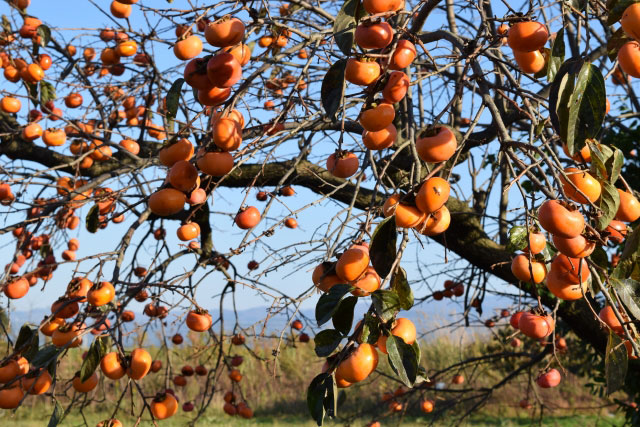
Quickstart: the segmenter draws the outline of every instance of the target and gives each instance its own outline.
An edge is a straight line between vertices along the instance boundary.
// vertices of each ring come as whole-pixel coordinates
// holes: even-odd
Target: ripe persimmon
[[[419,157],[424,161],[428,163],[433,163],[447,161],[453,156],[457,148],[457,142],[455,134],[448,128],[444,126],[438,126],[429,131],[425,135],[418,138],[415,144]]]
[[[362,137],[363,139],[363,143],[368,149],[373,150],[380,150],[391,147],[396,140],[397,136],[397,131],[395,126],[391,123],[385,128],[379,131],[375,132],[363,131]]]
[[[249,229],[253,228],[258,225],[261,219],[261,215],[259,210],[255,206],[250,206],[239,211],[235,218],[235,222],[238,227],[242,229]]]
[[[198,224],[194,222],[191,222],[184,224],[178,228],[177,233],[177,237],[182,241],[187,241],[195,239],[200,235],[200,228]]]
[[[110,9],[111,13],[114,17],[123,19],[129,17],[132,11],[131,5],[122,3],[116,0],[111,3]]]
[[[0,109],[6,113],[16,113],[20,111],[21,107],[21,103],[19,99],[14,97],[8,96],[4,96],[0,101]]]
[[[382,208],[384,217],[388,217],[394,215],[396,216],[395,220],[397,227],[407,228],[418,227],[425,218],[425,214],[415,206],[402,203],[401,204],[399,195],[393,193],[385,202]]]
[[[0,390],[0,409],[13,409],[18,407],[24,396],[23,389],[16,384]]]
[[[640,43],[634,40],[626,43],[620,48],[617,55],[619,66],[625,73],[636,78],[640,78]]]
[[[115,380],[122,378],[126,373],[125,368],[119,354],[116,352],[109,352],[102,358],[100,362],[100,366],[101,370],[106,377]]]
[[[364,0],[363,5],[365,9],[368,13],[373,15],[388,12],[394,12],[399,10],[403,8],[404,4],[404,0]]]
[[[410,81],[407,75],[401,71],[393,71],[389,76],[382,93],[383,98],[386,102],[391,104],[399,102],[405,97],[410,85]]]
[[[341,152],[337,151],[330,155],[327,160],[326,165],[327,170],[334,176],[340,178],[347,178],[356,173],[359,167],[359,162],[358,158],[354,153],[348,152]]]
[[[633,194],[623,190],[617,189],[620,198],[620,202],[617,213],[615,219],[626,222],[633,222],[640,218],[640,203],[637,199]]]
[[[337,274],[333,273],[329,273],[327,268],[323,264],[319,264],[314,270],[312,276],[312,280],[314,284],[319,290],[323,292],[328,292],[335,284],[346,283]]]
[[[138,348],[133,350],[130,356],[130,360],[127,369],[127,375],[131,378],[135,380],[140,380],[145,377],[151,368],[152,360],[151,356],[148,351],[141,348]]]
[[[359,279],[352,283],[353,286],[357,288],[352,291],[352,295],[359,296],[366,296],[379,289],[381,285],[381,279],[380,277],[373,267],[369,266],[365,271],[364,275],[362,275]]]
[[[392,104],[382,102],[382,103],[375,104],[370,108],[362,111],[359,118],[359,122],[366,131],[375,132],[385,129],[392,123],[395,117],[395,110]]]
[[[527,51],[520,51],[514,50],[513,52],[514,58],[519,67],[522,72],[530,74],[534,74],[539,72],[545,68],[546,62],[545,56],[539,50]]]
[[[86,381],[82,382],[80,376],[80,372],[76,372],[72,381],[72,385],[75,390],[82,393],[87,393],[92,390],[98,385],[99,379],[97,372],[94,372]]]
[[[364,86],[368,86],[379,78],[381,73],[380,65],[376,62],[371,60],[365,60],[353,58],[348,58],[345,71],[345,76],[346,80],[354,84]]]
[[[450,193],[450,185],[445,179],[438,177],[431,177],[421,185],[415,199],[416,205],[423,213],[431,213],[436,211],[442,207],[448,200]]]
[[[621,18],[620,23],[624,32],[625,32],[627,36],[633,39],[638,40],[640,39],[640,4],[632,3],[625,9]]]
[[[51,128],[44,131],[42,137],[43,142],[48,146],[59,146],[63,145],[66,141],[66,132],[62,129],[55,129]]]
[[[565,300],[576,300],[582,298],[587,289],[588,283],[585,278],[581,285],[574,283],[565,279],[557,269],[551,268],[546,281],[546,285],[550,292],[558,298]]]
[[[555,387],[560,384],[562,377],[560,373],[557,369],[550,369],[550,370],[542,374],[536,379],[536,383],[542,388],[550,388]]]
[[[233,156],[228,152],[217,152],[213,151],[207,152],[203,151],[199,151],[197,161],[198,168],[204,173],[216,177],[225,175],[230,172],[234,164]]]
[[[194,189],[197,185],[199,176],[196,167],[188,161],[184,160],[180,160],[172,166],[167,177],[170,184],[176,189],[184,192],[188,192]]]
[[[216,47],[226,47],[238,44],[244,38],[245,27],[241,20],[237,18],[229,18],[225,17],[217,21],[207,24],[204,31],[205,37],[208,43]]]
[[[369,264],[370,258],[368,250],[360,245],[357,245],[345,251],[340,257],[335,267],[336,275],[346,282],[352,282],[358,280],[366,271]]]
[[[104,281],[94,284],[87,294],[87,302],[94,306],[99,306],[106,305],[114,299],[115,295],[115,289],[111,283],[106,281]]]
[[[182,210],[186,201],[186,197],[184,193],[172,188],[165,188],[155,192],[149,197],[148,202],[149,209],[155,214],[159,216],[169,216],[179,212]]]
[[[52,378],[48,371],[44,369],[41,369],[30,373],[25,377],[21,381],[23,390],[32,395],[39,395],[43,394],[48,391],[52,383]]]
[[[225,101],[229,97],[231,93],[231,89],[229,87],[225,88],[221,88],[213,86],[208,90],[198,90],[198,100],[202,105],[209,106],[215,106],[219,105]]]
[[[394,34],[394,30],[388,22],[381,21],[373,23],[369,22],[362,22],[356,27],[355,34],[355,41],[357,45],[363,49],[382,49],[388,46],[393,39]]]
[[[580,211],[574,209],[568,205],[555,200],[548,200],[539,207],[538,214],[538,219],[542,227],[551,234],[566,238],[573,238],[579,236],[583,231],[585,224],[584,218]]]
[[[378,355],[375,347],[367,343],[362,343],[345,359],[339,364],[336,370],[336,376],[341,378],[349,383],[356,383],[365,379],[376,369],[378,362]]]
[[[82,342],[82,338],[80,336],[80,329],[82,325],[74,323],[72,324],[66,324],[59,327],[52,335],[52,342],[55,346],[60,347],[67,347],[72,348],[80,346]]]
[[[161,420],[166,419],[176,414],[178,410],[178,403],[176,399],[172,394],[168,393],[160,393],[155,397],[151,403],[150,407],[154,418]]]
[[[3,286],[3,291],[6,296],[11,299],[19,299],[25,296],[28,292],[30,288],[29,283],[26,279],[21,277],[10,281]]]
[[[229,88],[239,81],[242,77],[242,69],[240,64],[237,60],[235,56],[228,52],[221,52],[211,58],[207,64],[207,75],[212,85],[219,88]]]
[[[544,338],[548,336],[553,332],[555,325],[553,318],[549,315],[543,316],[534,314],[529,312],[525,312],[520,317],[518,323],[518,329],[525,335],[531,338],[538,339]]]
[[[607,305],[600,310],[599,315],[600,319],[610,327],[616,334],[620,335],[624,335],[624,329],[622,325],[616,316],[614,311],[611,306]]]
[[[392,54],[389,61],[388,68],[391,70],[400,70],[405,68],[411,65],[417,55],[417,51],[415,46],[410,40],[402,39],[398,41],[395,49]]]
[[[182,40],[178,41],[174,46],[173,50],[176,57],[181,60],[188,60],[196,57],[202,52],[203,48],[203,44],[200,38],[195,35],[191,35]]]
[[[447,230],[450,224],[451,218],[450,211],[444,204],[442,207],[434,212],[425,215],[424,220],[416,226],[414,228],[423,235],[428,236],[434,236],[442,233]]]
[[[541,233],[536,233],[530,232],[528,238],[528,244],[526,248],[525,247],[525,252],[529,252],[535,255],[541,253],[545,249],[546,245],[546,240],[545,236]]]
[[[561,180],[565,194],[571,199],[578,203],[585,204],[590,202],[593,203],[599,199],[601,192],[601,184],[592,176],[588,172],[572,167],[564,169],[564,171],[567,176],[567,180],[561,175]],[[575,187],[583,193],[583,195],[578,192]]]
[[[589,256],[594,251],[596,246],[595,242],[589,241],[582,235],[572,238],[564,238],[553,234],[552,239],[555,246],[559,252],[569,257],[576,258],[583,258]]]
[[[397,318],[393,324],[391,331],[390,331],[392,335],[400,337],[406,344],[411,345],[415,342],[417,333],[415,325],[409,319],[405,318]],[[387,355],[386,341],[387,343],[388,336],[381,334],[378,339],[377,344],[378,349],[383,353]]]
[[[512,25],[508,31],[507,40],[508,44],[514,51],[527,52],[536,51],[542,48],[549,38],[549,34],[545,25],[539,22],[531,21],[526,22],[519,22]]]
[[[211,327],[212,323],[212,318],[210,314],[206,312],[202,312],[191,310],[188,314],[186,319],[186,323],[189,329],[196,332],[203,332],[207,330]]]
[[[251,58],[251,48],[247,45],[241,43],[233,47],[227,48],[226,47],[225,51],[230,53],[234,56],[241,66],[245,66],[249,62]]]
[[[558,254],[553,260],[551,264],[551,270],[555,270],[558,275],[558,279],[563,280],[569,283],[577,284],[588,279],[590,275],[590,271],[586,260],[582,258],[570,258],[562,254]]]
[[[213,86],[208,77],[206,72],[208,60],[204,58],[195,58],[189,61],[185,67],[183,75],[186,82],[188,84],[195,89],[207,91],[211,90]]]
[[[242,130],[239,123],[231,117],[223,117],[215,121],[212,126],[212,135],[213,141],[218,147],[224,151],[232,151],[238,149],[242,141]]]
[[[545,279],[547,272],[545,265],[543,263],[536,261],[530,261],[526,255],[520,254],[512,259],[511,270],[512,272],[517,279],[526,282],[540,283]]]
[[[138,143],[132,140],[128,139],[124,139],[119,142],[120,147],[126,151],[134,155],[138,155],[140,151],[140,147]]]
[[[160,162],[165,166],[170,167],[180,160],[188,161],[193,157],[194,149],[193,144],[188,140],[183,138],[168,146],[161,149],[158,154]]]

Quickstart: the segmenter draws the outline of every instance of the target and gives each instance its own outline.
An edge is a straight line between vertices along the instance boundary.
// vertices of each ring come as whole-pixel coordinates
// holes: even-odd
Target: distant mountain
[[[425,334],[424,339],[432,339],[442,335],[450,333],[450,328],[442,328],[455,322],[455,326],[461,327],[465,325],[461,318],[462,305],[450,300],[444,300],[437,302],[433,301],[416,307],[408,312],[401,312],[399,316],[409,318],[415,323],[420,335]],[[294,312],[269,313],[269,307],[256,307],[237,311],[237,322],[239,327],[245,330],[248,335],[279,336],[282,330],[287,327],[287,323]],[[23,323],[38,324],[51,311],[41,308],[36,308],[28,311],[15,310],[11,314],[11,335],[15,336]],[[315,332],[331,326],[331,321],[319,329],[315,323],[315,309],[305,309],[300,311],[293,317],[302,319],[305,326],[303,330],[313,337]],[[186,334],[188,330],[183,321],[170,314],[164,321],[166,333],[172,335],[176,333]],[[495,316],[506,304],[502,298],[485,299],[483,320]],[[151,344],[158,344],[160,340],[160,323],[154,321],[146,336]],[[236,323],[236,313],[231,310],[224,310],[225,331],[230,334]],[[368,307],[367,302],[363,301],[356,306],[354,319],[362,318]],[[475,326],[480,326],[479,317],[474,309],[469,314],[469,321]],[[140,312],[136,314],[136,321],[126,325],[125,330],[131,330],[136,323],[142,319],[147,320],[146,316]],[[474,333],[487,333],[483,327],[473,329]],[[212,311],[215,320],[217,313]]]

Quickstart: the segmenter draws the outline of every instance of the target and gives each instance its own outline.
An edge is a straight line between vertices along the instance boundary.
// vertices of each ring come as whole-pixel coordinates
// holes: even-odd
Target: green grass
[[[251,420],[245,420],[237,417],[219,416],[203,416],[196,425],[203,426],[232,427],[239,426],[243,427],[260,426],[289,427],[312,427],[317,425],[305,416],[297,416],[257,417]],[[542,426],[565,427],[575,426],[596,427],[610,427],[623,425],[623,418],[619,416],[574,415],[570,416],[548,416],[543,418]],[[523,416],[519,417],[500,417],[489,415],[477,414],[464,421],[463,426],[483,427],[496,426],[506,427],[527,426],[538,426],[538,419]],[[13,425],[21,427],[40,427],[46,425],[49,417],[23,417],[19,416],[16,418],[0,417],[0,423],[8,426],[13,421]],[[430,419],[426,418],[406,417],[401,419],[398,415],[381,421],[382,426],[394,426],[401,422],[402,427],[423,426],[429,424]],[[160,427],[181,427],[186,426],[190,418],[179,415],[172,418],[158,423]],[[82,417],[76,414],[72,414],[63,420],[60,426],[69,427],[79,427],[85,425]],[[107,416],[106,414],[87,414],[87,422],[91,426]],[[125,426],[132,426],[136,423],[134,418],[120,417]],[[324,425],[331,426],[345,425],[345,423],[338,420],[327,420]],[[355,426],[362,426],[371,420],[363,419],[358,419],[350,423]],[[435,422],[435,426],[450,426],[453,420],[449,419],[443,421]],[[144,427],[154,425],[149,421],[142,421],[139,426]]]

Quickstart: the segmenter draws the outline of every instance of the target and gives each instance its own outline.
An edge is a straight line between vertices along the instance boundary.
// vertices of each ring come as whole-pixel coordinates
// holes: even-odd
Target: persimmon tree
[[[230,346],[244,345],[249,332],[223,314],[240,288],[250,288],[290,317],[290,327],[300,331],[299,306],[308,299],[317,300],[316,315],[315,353],[327,362],[306,390],[310,414],[321,425],[325,415],[336,416],[338,391],[370,378],[385,355],[407,395],[426,396],[431,386],[462,367],[508,359],[513,368],[491,387],[452,389],[449,404],[473,402],[468,415],[511,379],[534,368],[535,387],[555,388],[565,375],[556,353],[567,346],[557,330],[574,332],[583,347],[602,356],[607,394],[623,388],[635,400],[639,370],[636,320],[640,318],[638,270],[640,205],[635,197],[638,100],[632,83],[640,76],[640,5],[629,0],[554,2],[352,0],[340,1],[226,2],[121,0],[87,4],[105,17],[95,28],[61,29],[44,17],[31,16],[29,0],[8,0],[0,35],[3,78],[0,106],[0,143],[4,242],[15,248],[1,278],[6,301],[30,297],[56,280],[67,283],[40,326],[23,325],[16,340],[4,329],[10,347],[0,365],[0,408],[15,409],[31,394],[48,394],[55,402],[52,425],[78,402],[61,397],[90,392],[100,382],[129,378],[118,403],[131,391],[138,392],[137,417],[164,419],[178,412],[178,400],[167,390],[149,390],[143,377],[163,366],[145,348],[126,346],[136,302],[147,304],[133,331],[142,333],[171,314],[203,336],[210,366],[195,369],[208,380],[200,398],[183,406],[198,422],[217,392],[224,394],[224,412],[249,418],[254,414],[241,394],[241,363]],[[421,358],[416,327],[402,312],[444,298],[462,308],[461,320],[491,326],[509,317],[512,333],[495,353],[435,372]],[[297,243],[276,248],[268,239],[283,227],[297,229],[299,216],[308,211],[327,221],[312,233],[299,231]],[[309,269],[309,283],[290,296],[269,282],[268,272]],[[513,308],[481,320],[484,299],[498,291],[494,283],[512,291]],[[75,378],[58,378],[55,366],[83,342],[91,346]],[[210,281],[222,283],[216,308],[198,299],[196,291]],[[232,228],[247,231],[239,244],[227,249],[215,243]],[[82,237],[92,233],[108,237],[96,253],[82,251]],[[242,203],[233,206],[218,197],[226,188],[242,192]],[[187,380],[169,365],[164,375],[179,386]],[[544,342],[533,351],[510,350],[531,339]],[[225,374],[235,385],[231,392],[212,386]],[[363,301],[370,305],[363,318],[354,318],[354,306]],[[269,362],[277,366],[278,350],[285,340],[283,330]],[[432,400],[419,401],[424,413],[439,410]],[[183,342],[163,329],[164,346]],[[301,205],[295,188],[315,195]],[[236,261],[247,252],[257,255],[247,266]],[[67,278],[55,272],[60,265],[74,267]],[[117,425],[118,406],[104,425]],[[403,411],[403,405],[393,398],[390,410]]]

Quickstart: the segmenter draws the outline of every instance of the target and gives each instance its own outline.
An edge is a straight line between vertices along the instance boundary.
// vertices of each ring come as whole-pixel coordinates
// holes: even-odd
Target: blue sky
[[[115,26],[110,17],[100,12],[89,1],[73,0],[58,2],[33,0],[28,12],[38,17],[51,26],[56,36],[80,45],[90,40],[98,52],[106,45],[94,36],[100,27]],[[247,195],[241,189],[221,189],[214,194],[212,224],[214,231],[214,246],[222,253],[237,246],[246,234],[233,226],[232,215],[247,196],[247,203],[262,209],[264,203],[255,200],[256,188]],[[344,218],[332,219],[343,207],[331,201],[323,201],[320,206],[305,210],[296,216],[300,228],[293,230],[282,227],[278,228],[274,236],[266,238],[264,242],[274,251],[324,233],[328,225],[333,226]],[[416,294],[422,295],[430,293],[427,288],[440,289],[445,279],[457,275],[460,264],[442,264],[445,248],[431,241],[423,240],[424,249],[413,239],[407,253],[411,256],[403,264],[411,279],[419,278],[415,260],[427,265],[431,274],[442,273],[440,277],[428,279],[428,283],[415,284]],[[261,283],[270,287],[269,293],[276,296],[278,291],[294,296],[300,295],[311,286],[310,274],[313,266],[289,263],[280,269],[260,278]],[[64,290],[73,273],[76,264],[65,264],[56,271],[53,280],[42,289],[39,283],[25,298],[11,303],[15,309],[26,310],[36,307],[48,307]],[[94,234],[87,233],[83,227],[70,233],[69,237],[80,238],[79,258],[99,252],[115,250],[118,242],[133,218],[129,216],[123,224],[111,224],[107,230],[101,230]],[[260,232],[293,211],[317,199],[314,193],[295,185],[296,197],[279,200],[256,230]],[[207,277],[195,295],[200,305],[210,309],[218,306],[217,296],[226,282],[220,273],[216,272]],[[272,298],[264,298],[250,288],[239,288],[236,293],[236,303],[241,309],[268,306],[275,302]],[[272,261],[264,260],[265,251],[262,246],[232,258],[235,264],[245,275],[247,262],[255,258],[264,266]],[[323,166],[325,157],[336,148],[331,140],[323,140],[315,137],[311,160]],[[453,171],[463,177],[455,187],[460,196],[468,197],[471,184],[468,174],[468,164],[462,163]],[[166,46],[157,46],[155,50],[158,62],[162,67],[183,66]],[[139,265],[149,266],[156,248],[154,242],[141,250],[137,261]],[[169,236],[168,245],[174,252],[180,246],[174,232],[180,224],[176,222],[164,222]],[[7,260],[13,252],[13,239],[5,235],[0,237],[0,255]],[[170,4],[160,0],[153,2],[142,0],[140,4],[153,4],[162,7],[168,6],[177,9],[189,9],[188,2],[177,0]],[[289,144],[276,151],[279,158],[292,158],[296,155],[297,146]],[[435,12],[426,25],[430,28],[437,28],[444,24],[444,13]],[[268,121],[275,113],[251,109],[251,115],[260,122]],[[178,274],[183,268],[190,268],[194,260],[185,256],[185,262],[174,266],[170,272]],[[162,179],[166,173],[164,169],[155,168],[144,176]],[[510,190],[514,207],[519,207],[520,196],[515,186]],[[3,218],[4,224],[11,224],[21,219],[22,215],[10,214]],[[135,5],[131,20],[134,26],[143,16]],[[497,206],[499,188],[491,193],[489,206]],[[112,187],[129,184],[127,177],[118,185],[118,177],[105,184]],[[85,271],[95,266],[93,261],[80,264],[77,271]],[[318,296],[314,296],[303,303],[304,308],[314,307]],[[70,90],[61,84],[56,84],[59,95],[65,96]],[[0,85],[1,90],[14,90],[14,86],[3,81]],[[149,230],[148,225],[143,225],[136,234],[139,238]],[[485,169],[477,178],[481,183],[491,171]],[[78,213],[84,222],[89,207],[85,207]],[[1,3],[0,12],[9,15],[8,5]],[[315,244],[302,244],[296,249],[305,251]],[[24,124],[27,109],[23,107],[20,118]],[[108,10],[109,1],[103,1],[98,4]],[[57,247],[55,252],[59,260],[63,247]],[[107,263],[105,277],[112,276]],[[172,30],[168,25],[161,25],[160,29]],[[504,290],[494,279],[492,285]],[[191,1],[197,6],[205,3],[201,1]],[[436,105],[444,105],[442,100],[435,100]],[[481,155],[481,150],[474,150],[474,155]],[[497,154],[497,146],[489,151]],[[373,180],[369,179],[367,185],[372,186]],[[257,47],[253,55],[261,52]],[[483,121],[489,121],[485,113]],[[489,209],[493,215],[496,209]]]

